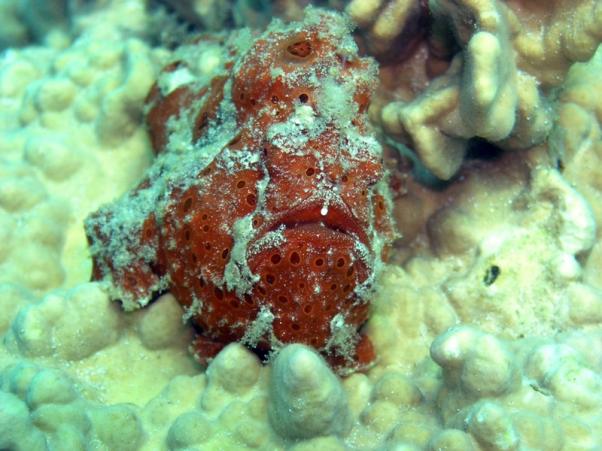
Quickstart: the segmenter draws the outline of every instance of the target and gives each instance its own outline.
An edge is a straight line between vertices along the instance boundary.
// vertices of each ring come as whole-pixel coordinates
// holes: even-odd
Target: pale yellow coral
[[[469,243],[472,239],[478,250],[464,272],[448,278],[443,287],[444,292],[460,318],[467,322],[471,318],[480,318],[479,323],[488,330],[505,335],[514,336],[535,332],[548,333],[560,324],[569,325],[571,312],[564,307],[570,287],[582,278],[582,268],[575,256],[589,250],[593,243],[595,227],[591,211],[585,200],[552,170],[543,170],[534,172],[528,190],[505,199],[503,194],[495,201],[493,192],[470,196],[470,206],[466,204],[446,207],[447,215],[442,211],[431,221],[430,230],[437,243],[441,243],[444,235],[448,233],[456,239]],[[503,230],[493,221],[474,232],[474,219],[470,211],[493,201],[498,205],[499,215],[507,215]],[[464,227],[468,222],[473,224],[471,230]],[[510,217],[516,226],[510,227]],[[475,308],[482,313],[477,314]]]
[[[64,226],[68,223],[78,225],[87,214],[101,203],[109,200],[139,177],[152,152],[141,121],[143,104],[163,51],[152,50],[142,40],[131,37],[125,38],[114,28],[99,25],[93,29],[87,30],[67,49],[41,48],[33,47],[22,50],[7,51],[0,58],[0,136],[0,237],[7,238],[0,243],[0,268],[8,257],[19,264],[0,270],[0,281],[18,282],[32,289],[44,290],[87,280],[90,273],[83,227],[72,227],[67,234]],[[108,166],[116,163],[123,165],[126,170],[118,174]],[[65,265],[70,265],[73,271],[66,270]]]
[[[598,310],[602,301],[602,291],[584,279],[583,256],[587,256],[595,241],[595,223],[591,209],[585,199],[566,182],[556,170],[540,165],[533,170],[523,160],[529,154],[508,153],[495,162],[474,164],[464,170],[460,180],[439,194],[440,206],[431,214],[426,226],[428,245],[420,234],[413,245],[426,247],[404,262],[402,268],[390,267],[381,280],[381,288],[374,301],[373,315],[367,326],[367,330],[376,347],[380,365],[395,365],[401,354],[405,363],[418,363],[424,356],[425,344],[449,327],[461,322],[474,324],[497,336],[516,337],[532,334],[548,335],[559,328],[579,327],[596,328],[600,323]],[[596,277],[595,265],[591,267],[591,278]]]
[[[0,159],[0,236],[4,238],[0,244],[0,283],[5,282],[16,283],[33,290],[44,290],[60,286],[64,280],[65,274],[60,262],[61,251],[65,238],[65,227],[69,220],[70,213],[66,202],[59,198],[51,196],[31,166],[21,163],[10,163]]]
[[[407,33],[408,29],[418,32],[416,23],[423,12],[421,2],[416,0],[351,0],[345,9],[352,19],[366,33],[366,44],[374,54],[391,54],[400,53],[399,45],[394,45],[402,35],[409,41],[416,37]],[[408,41],[402,44],[407,45]]]
[[[462,326],[452,329],[435,340],[430,350],[434,360],[442,367],[444,380],[438,399],[445,426],[466,430],[482,448],[495,450],[518,449],[518,444],[533,449],[561,450],[564,443],[572,443],[576,440],[595,446],[597,430],[596,423],[600,410],[600,389],[602,382],[598,360],[581,351],[583,344],[589,339],[593,347],[598,348],[600,335],[567,334],[555,341],[536,339],[506,342],[471,327]],[[501,392],[491,393],[487,389],[495,379],[508,381]],[[500,356],[500,352],[513,360],[511,374]],[[464,382],[467,378],[474,380],[474,387],[468,388]],[[487,352],[484,342],[489,344],[491,352]],[[563,426],[580,424],[579,428]]]
[[[135,407],[130,404],[100,405],[85,399],[75,382],[62,372],[57,370],[26,363],[20,363],[3,368],[0,375],[0,446],[4,449],[22,450],[67,449],[84,449],[87,443],[95,443],[98,449],[125,450],[136,449],[143,443],[143,432],[141,423]]]
[[[558,117],[550,139],[550,150],[564,170],[563,174],[582,194],[591,206],[598,225],[602,223],[602,176],[600,170],[602,166],[602,96],[602,80],[600,76],[602,69],[602,45],[588,63],[575,63],[570,70],[559,94]],[[596,322],[601,308],[599,291],[602,287],[602,276],[600,270],[602,262],[602,242],[598,239],[585,261],[584,274],[584,282],[596,288],[580,287],[572,291],[571,302],[573,319],[583,323]],[[600,237],[600,226],[596,235]]]
[[[268,413],[273,428],[282,436],[289,439],[310,438],[322,435],[342,435],[348,431],[350,424],[347,396],[340,382],[322,358],[310,348],[299,344],[294,344],[286,347],[279,353],[273,364],[270,382]]]
[[[514,149],[528,148],[543,141],[551,126],[551,109],[539,90],[536,79],[516,67],[508,10],[498,0],[453,2],[441,0],[431,2],[431,10],[437,23],[449,25],[462,49],[445,74],[431,82],[427,89],[411,101],[393,101],[382,110],[381,120],[386,132],[405,138],[418,154],[425,166],[439,178],[448,179],[455,174],[463,160],[469,138],[478,137],[497,143],[503,148]]]
[[[602,164],[602,96],[602,45],[589,62],[575,64],[570,71],[559,95],[558,118],[550,140],[550,149],[560,161],[564,169],[564,176],[573,183],[589,202],[593,209],[595,217],[598,223],[602,223],[602,178],[600,170]]]
[[[592,56],[602,39],[602,3],[598,0],[537,0],[533,1],[515,0],[507,0],[507,4],[513,15],[512,21],[516,31],[513,41],[518,67],[535,76],[539,82],[546,86],[557,86],[562,82],[567,71],[574,62],[586,61]]]

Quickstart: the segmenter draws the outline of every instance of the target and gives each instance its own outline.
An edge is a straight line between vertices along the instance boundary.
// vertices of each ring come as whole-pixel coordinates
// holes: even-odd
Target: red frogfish
[[[375,281],[394,235],[389,189],[380,146],[369,125],[366,111],[377,80],[377,66],[371,59],[360,57],[346,18],[339,14],[309,7],[302,22],[286,24],[275,20],[261,36],[244,30],[224,36],[203,37],[177,51],[173,62],[164,68],[147,98],[146,119],[156,159],[137,188],[88,217],[85,224],[93,266],[92,280],[103,280],[127,310],[144,306],[163,292],[171,292],[182,306],[197,335],[191,349],[199,361],[206,364],[227,344],[238,340],[265,357],[289,343],[302,343],[317,349],[340,373],[368,367],[376,356],[369,338],[361,333],[361,327],[367,320]]]

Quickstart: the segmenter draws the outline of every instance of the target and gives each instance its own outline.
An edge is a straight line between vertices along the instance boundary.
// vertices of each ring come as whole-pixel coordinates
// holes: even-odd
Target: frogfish
[[[340,373],[366,368],[376,359],[373,345],[360,329],[367,321],[376,280],[395,234],[391,213],[392,204],[382,150],[368,121],[367,110],[378,79],[378,67],[372,59],[359,56],[348,19],[339,14],[308,7],[302,21],[285,24],[275,19],[261,35],[244,29],[225,35],[202,36],[178,49],[149,92],[145,107],[145,118],[156,159],[136,188],[90,215],[84,223],[93,264],[92,279],[106,282],[111,295],[127,310],[143,307],[166,291],[177,299],[197,334],[190,348],[200,363],[207,364],[227,343],[240,342],[267,358],[288,343],[303,343],[316,349]]]

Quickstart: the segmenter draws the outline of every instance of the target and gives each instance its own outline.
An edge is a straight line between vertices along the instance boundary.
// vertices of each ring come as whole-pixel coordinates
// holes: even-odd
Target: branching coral
[[[423,0],[351,0],[345,10],[364,33],[365,38],[362,42],[372,54],[378,58],[388,61],[393,60],[400,61],[410,54],[418,43],[423,38],[427,28],[428,16],[427,2]]]
[[[516,149],[526,148],[542,142],[551,128],[551,109],[539,90],[537,79],[517,68],[511,39],[513,31],[509,22],[509,13],[503,4],[494,0],[483,2],[462,2],[460,6],[455,2],[441,1],[431,3],[431,10],[435,21],[451,29],[458,44],[463,50],[454,60],[445,74],[433,80],[426,90],[410,101],[399,101],[390,103],[382,110],[382,122],[386,131],[393,134],[406,136],[412,148],[417,152],[425,166],[439,178],[448,179],[455,174],[462,162],[467,148],[467,139],[474,137],[484,138],[505,148]],[[440,39],[450,39],[443,34]]]
[[[552,127],[552,109],[542,89],[560,85],[571,62],[588,60],[600,41],[602,14],[599,2],[583,0],[574,8],[574,2],[554,1],[553,8],[544,12],[544,6],[536,2],[504,2],[489,0],[484,2],[464,1],[460,2],[432,1],[428,4],[434,20],[429,48],[436,53],[438,48],[450,53],[456,44],[461,50],[443,75],[432,80],[424,91],[411,98],[389,103],[382,111],[381,120],[386,131],[406,143],[417,152],[425,166],[440,178],[447,179],[455,174],[463,160],[467,147],[467,140],[473,137],[483,138],[505,149],[511,150],[528,148],[543,142]],[[408,24],[402,21],[396,29],[399,34]]]

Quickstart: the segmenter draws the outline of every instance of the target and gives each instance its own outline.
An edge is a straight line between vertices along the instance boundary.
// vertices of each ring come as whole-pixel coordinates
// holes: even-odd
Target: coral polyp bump
[[[375,357],[369,340],[357,331],[367,320],[372,287],[394,234],[390,213],[391,204],[381,148],[371,131],[366,114],[373,88],[377,83],[377,67],[371,59],[359,57],[346,20],[341,15],[309,8],[303,22],[284,25],[277,20],[262,34],[255,38],[247,31],[236,32],[222,42],[203,37],[179,52],[176,60],[164,68],[147,99],[146,118],[157,159],[138,187],[120,199],[103,207],[86,220],[86,230],[94,263],[93,279],[110,281],[114,296],[130,309],[146,305],[160,292],[171,291],[199,332],[193,348],[200,361],[205,363],[229,342],[240,341],[264,354],[279,349],[283,344],[297,342],[313,346],[341,371],[366,367]],[[199,54],[211,46],[221,51],[218,74],[208,77],[198,63]]]

